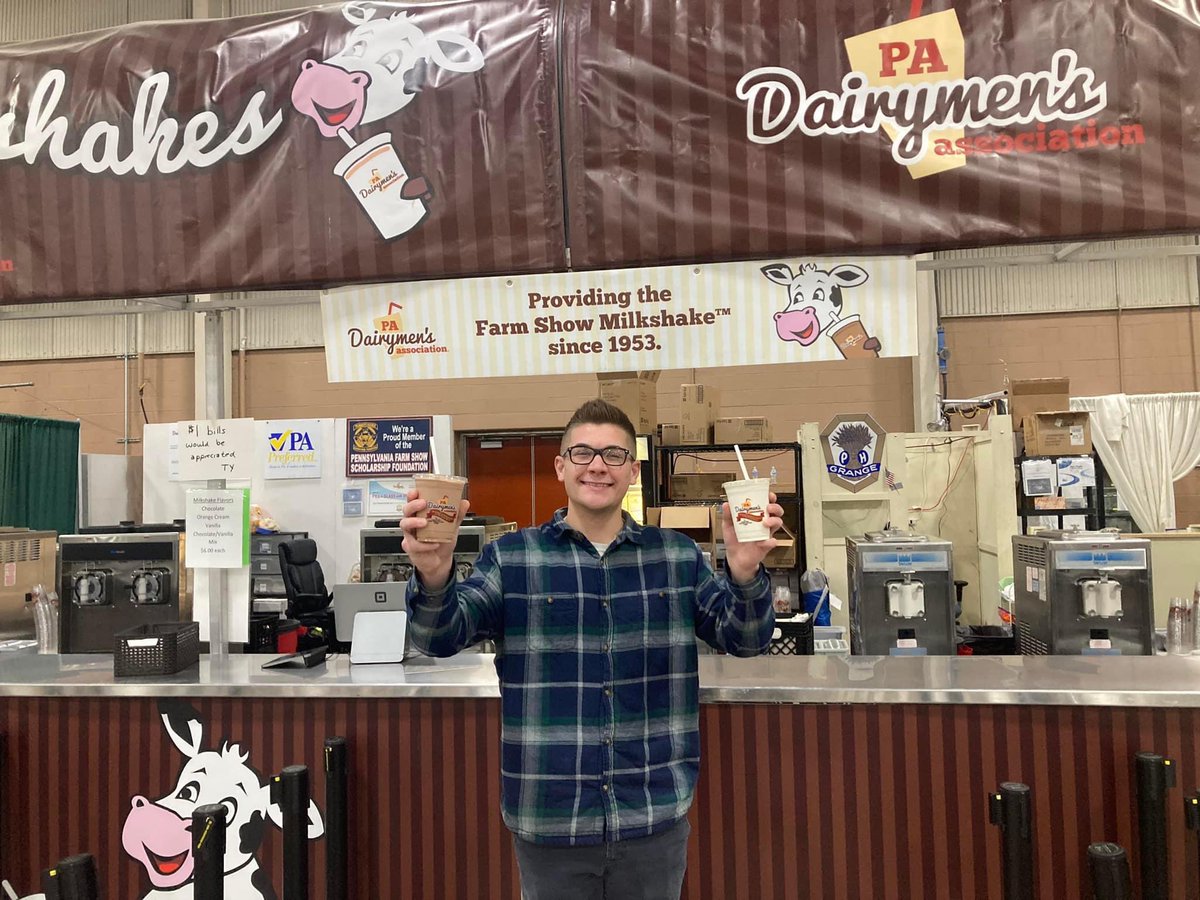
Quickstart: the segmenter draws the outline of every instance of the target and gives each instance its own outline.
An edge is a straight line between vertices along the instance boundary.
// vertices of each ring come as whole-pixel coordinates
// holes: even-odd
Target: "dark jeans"
[[[522,900],[679,900],[686,865],[687,845],[690,829],[688,821],[684,819],[665,831],[650,837],[584,847],[550,847],[536,844],[513,837],[521,878]]]

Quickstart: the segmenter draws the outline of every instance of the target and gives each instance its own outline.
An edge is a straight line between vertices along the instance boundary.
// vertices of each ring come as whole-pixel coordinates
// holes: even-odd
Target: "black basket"
[[[809,656],[814,654],[814,632],[811,620],[804,622],[788,622],[776,621],[776,628],[780,630],[781,636],[771,641],[768,650],[768,655],[804,655]]]
[[[174,674],[197,664],[199,659],[199,624],[195,622],[179,622],[136,626],[115,635],[114,662],[115,677],[144,676],[158,676]]]

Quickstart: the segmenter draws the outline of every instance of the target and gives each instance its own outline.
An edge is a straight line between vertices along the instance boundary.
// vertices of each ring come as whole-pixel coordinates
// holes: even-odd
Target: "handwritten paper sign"
[[[239,568],[249,565],[249,489],[229,490],[188,490],[186,500],[187,542],[187,564],[189,568]]]
[[[254,420],[249,418],[237,419],[187,421],[179,422],[179,481],[233,480],[251,478],[254,438]]]

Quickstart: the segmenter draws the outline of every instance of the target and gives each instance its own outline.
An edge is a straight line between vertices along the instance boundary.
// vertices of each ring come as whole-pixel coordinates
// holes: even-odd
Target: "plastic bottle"
[[[1189,601],[1182,597],[1171,598],[1166,631],[1166,647],[1168,654],[1176,655],[1189,653],[1191,649],[1191,634],[1188,625],[1188,613]]]
[[[750,475],[751,479],[757,479],[759,476],[757,466],[753,466],[751,470]]]
[[[802,596],[802,610],[810,614],[820,601],[823,593],[828,590],[828,579],[824,572],[819,569],[807,569],[800,578],[800,589]],[[831,614],[829,604],[826,600],[817,616],[814,625],[831,625]]]
[[[1200,581],[1198,581],[1193,595],[1191,610],[1192,648],[1192,654],[1200,654]]]
[[[776,484],[778,479],[778,471],[776,466],[772,466],[769,473],[769,480],[772,485]]]

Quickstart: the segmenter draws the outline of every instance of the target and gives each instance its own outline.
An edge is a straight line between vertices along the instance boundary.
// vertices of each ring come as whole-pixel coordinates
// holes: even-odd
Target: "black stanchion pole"
[[[348,774],[347,743],[344,737],[331,737],[324,741],[324,760],[326,779],[325,827],[326,865],[326,900],[348,900],[348,805],[347,796]]]
[[[226,847],[227,827],[225,806],[215,804],[196,807],[192,815],[192,842],[194,893],[194,900],[224,900],[224,858]]]
[[[283,837],[283,900],[309,900],[309,875],[307,849],[307,837],[308,823],[307,809],[310,801],[308,769],[304,766],[287,766],[272,781],[272,801],[278,803],[281,809]]]
[[[42,876],[43,890],[48,900],[96,900],[100,897],[95,859],[89,854],[80,854],[64,858],[57,865],[44,871]]]
[[[1185,822],[1188,830],[1200,832],[1200,788],[1185,798]],[[1198,872],[1200,872],[1200,834],[1197,834],[1197,862]],[[1200,896],[1200,885],[1197,889],[1197,896]]]
[[[1132,900],[1133,896],[1128,859],[1125,849],[1114,843],[1096,843],[1090,845],[1087,850],[1094,894],[1094,900]]]
[[[1023,784],[1007,782],[1001,784],[999,790],[989,794],[990,822],[1002,830],[1002,850],[1003,900],[1034,900],[1034,884],[1031,795],[1029,787]]]
[[[1167,791],[1175,785],[1175,771],[1173,761],[1151,752],[1138,752],[1135,757],[1140,854],[1141,892],[1142,900],[1169,900],[1169,875],[1166,830],[1167,815],[1166,802]]]

